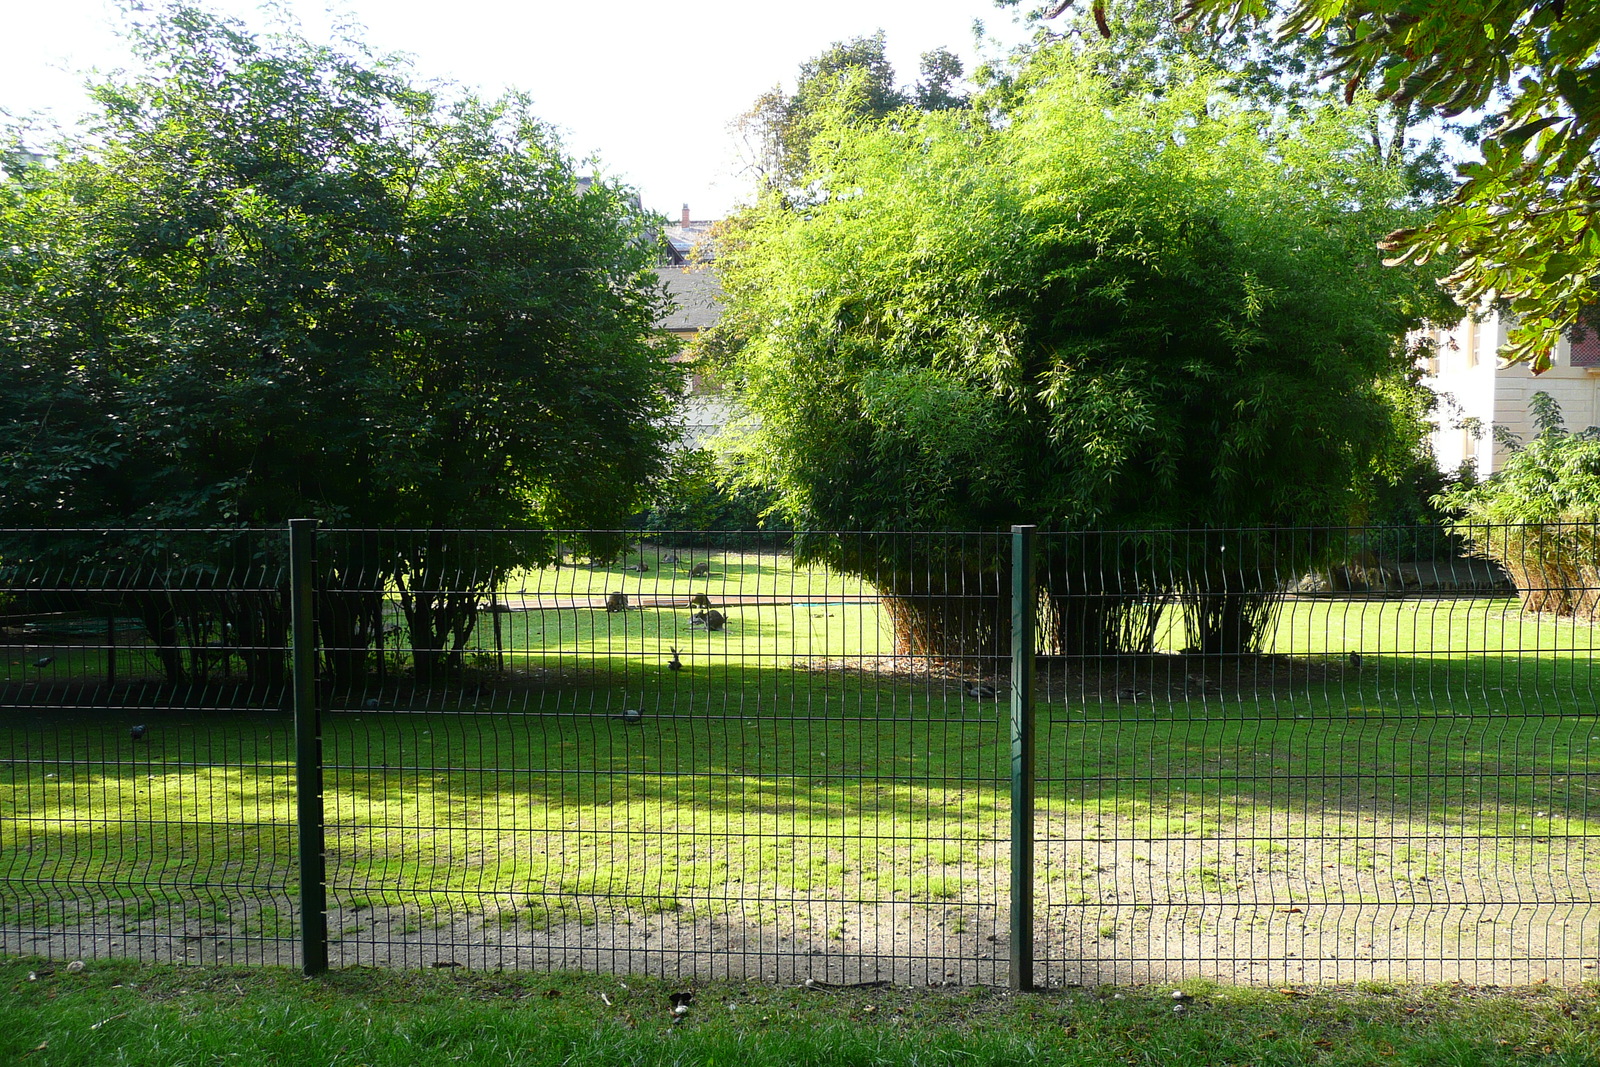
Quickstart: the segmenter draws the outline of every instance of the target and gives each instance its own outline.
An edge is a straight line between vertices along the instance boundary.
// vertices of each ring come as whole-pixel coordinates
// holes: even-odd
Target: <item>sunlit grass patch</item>
[[[839,902],[939,918],[1004,901],[1010,862],[1009,708],[1004,700],[969,700],[956,679],[870,659],[889,637],[875,606],[833,603],[834,589],[816,603],[750,605],[752,627],[690,632],[679,606],[502,611],[502,639],[532,642],[585,669],[538,682],[488,668],[460,690],[383,690],[377,708],[346,700],[322,717],[328,869],[340,936],[375,941],[374,913],[404,915],[383,936],[422,937],[467,915],[506,932],[545,932],[565,924],[722,922],[732,913],[782,929],[828,930]],[[1083,908],[1083,936],[1101,941],[1088,909],[1114,899],[1160,909],[1266,900],[1275,906],[1430,904],[1484,898],[1571,902],[1600,885],[1600,811],[1589,801],[1600,766],[1600,738],[1579,631],[1504,612],[1499,602],[1390,601],[1354,608],[1313,600],[1286,605],[1282,625],[1301,635],[1213,687],[1186,686],[1181,655],[1144,672],[1173,683],[1125,700],[1086,663],[1044,662],[1053,697],[1039,707],[1037,876],[1044,908]],[[7,726],[18,759],[0,766],[0,887],[31,886],[6,908],[20,925],[71,921],[49,896],[92,883],[117,919],[135,926],[160,920],[140,900],[224,883],[246,892],[292,892],[296,879],[292,740],[288,715],[157,713],[136,743],[122,720],[30,713]],[[276,937],[293,924],[239,909],[231,927]],[[1541,646],[1529,653],[1456,655],[1448,641],[1506,648],[1516,638]],[[1122,912],[1114,949],[1129,948],[1147,929]],[[1324,636],[1315,656],[1287,655],[1312,629]],[[674,646],[684,658],[674,673],[663,655]]]

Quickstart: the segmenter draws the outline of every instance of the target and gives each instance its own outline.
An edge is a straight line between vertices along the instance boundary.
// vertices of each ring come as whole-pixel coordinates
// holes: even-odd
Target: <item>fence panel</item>
[[[409,647],[426,607],[471,594],[475,614],[443,647],[461,646],[435,682],[425,685],[413,654],[394,653],[368,686],[335,693],[324,720],[332,961],[339,963],[581,969],[832,981],[1004,981],[1008,811],[1000,672],[1008,591],[993,572],[986,579],[947,569],[947,561],[1006,550],[1004,535],[892,537],[847,548],[857,564],[873,556],[922,570],[877,582],[797,560],[786,539],[751,534],[729,548],[695,545],[705,536],[661,534],[643,542],[585,534],[457,534],[450,546],[453,571],[386,601],[380,631]],[[896,644],[891,615],[919,615],[963,650],[948,658],[913,640]],[[439,546],[397,546],[382,534],[383,554],[438,554]],[[323,533],[335,557],[361,532]],[[904,603],[885,605],[881,587],[900,588]]]
[[[294,962],[297,919],[294,901],[292,735],[284,707],[286,671],[281,615],[285,537],[282,531],[143,530],[0,531],[0,947],[59,958],[126,957],[200,963]]]
[[[1499,570],[1485,561],[1443,557],[1409,531],[1306,531],[1057,536],[1047,552],[1064,591],[1047,612],[1058,624],[1041,679],[1039,971],[1043,982],[1153,981],[1198,975],[1249,983],[1347,982],[1365,979],[1505,983],[1592,978],[1596,954],[1595,892],[1600,889],[1600,806],[1593,800],[1600,743],[1593,689],[1594,630],[1589,619],[1524,613]],[[1505,531],[1482,531],[1485,547]]]

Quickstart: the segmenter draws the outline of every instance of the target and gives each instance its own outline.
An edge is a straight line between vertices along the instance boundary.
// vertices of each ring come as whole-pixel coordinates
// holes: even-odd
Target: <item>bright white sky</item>
[[[745,0],[581,0],[559,3],[541,0],[283,0],[312,40],[326,39],[327,7],[355,17],[375,51],[412,54],[420,77],[446,79],[492,93],[514,86],[532,94],[537,114],[561,129],[570,154],[601,157],[602,170],[639,188],[646,206],[676,218],[685,202],[697,220],[721,217],[748,193],[728,126],[759,94],[781,81],[790,90],[797,67],[833,42],[885,30],[889,57],[902,83],[915,81],[922,52],[944,45],[974,66],[973,22],[981,19],[994,42],[1020,38],[1009,13],[994,9],[991,0],[804,0],[799,4]],[[84,71],[127,65],[127,53],[115,34],[118,7],[110,0],[7,0],[0,22],[0,109],[16,115],[41,111],[65,125],[82,114]],[[258,30],[268,25],[255,0],[211,0],[209,7],[242,17]]]

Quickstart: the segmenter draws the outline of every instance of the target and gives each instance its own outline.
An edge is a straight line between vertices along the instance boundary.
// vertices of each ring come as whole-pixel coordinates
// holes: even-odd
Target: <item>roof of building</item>
[[[717,272],[711,265],[691,268],[664,267],[658,272],[674,305],[674,309],[656,323],[660,328],[672,331],[698,331],[715,325],[721,316],[723,292]]]
[[[675,222],[664,227],[663,234],[668,246],[665,252],[667,262],[678,265],[710,262],[716,258],[715,242],[711,232],[719,220],[696,220],[692,218],[689,205],[684,203],[679,217]]]

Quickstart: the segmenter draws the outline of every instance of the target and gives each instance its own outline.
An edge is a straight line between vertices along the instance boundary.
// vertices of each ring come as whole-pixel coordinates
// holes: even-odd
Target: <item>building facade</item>
[[[1501,469],[1510,451],[1502,436],[1509,433],[1525,443],[1537,433],[1530,408],[1529,400],[1536,392],[1547,392],[1560,407],[1566,426],[1573,431],[1600,424],[1600,327],[1600,321],[1591,324],[1587,316],[1557,348],[1551,368],[1536,376],[1526,364],[1501,366],[1497,354],[1506,341],[1507,323],[1501,315],[1492,311],[1477,319],[1467,317],[1451,329],[1432,332],[1433,352],[1423,365],[1424,383],[1439,396],[1431,445],[1441,470],[1453,471],[1470,461],[1481,477]]]

